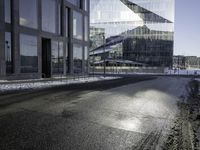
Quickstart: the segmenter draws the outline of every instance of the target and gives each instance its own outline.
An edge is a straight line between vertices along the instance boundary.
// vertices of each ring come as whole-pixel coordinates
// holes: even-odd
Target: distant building
[[[200,69],[200,57],[194,56],[190,56],[176,55],[178,56],[173,56],[173,68],[176,69]]]
[[[182,55],[177,55],[179,56],[173,56],[173,68],[176,69],[186,69],[186,57]]]
[[[27,78],[47,78],[55,76],[62,76],[70,74],[82,74],[87,72],[89,40],[89,0],[0,0],[0,79],[6,78],[7,79],[16,78],[20,79]]]
[[[186,68],[191,69],[200,69],[200,57],[192,56],[186,56]]]
[[[167,67],[172,67],[173,63],[174,32],[174,0],[159,0],[155,1],[151,0],[99,0],[92,0],[91,3],[90,25],[95,28],[103,28],[105,31],[105,42],[101,45],[97,47],[91,47],[90,56],[95,56],[101,63],[105,59],[111,62],[115,62],[116,58],[120,62],[132,62],[131,64],[136,66]]]

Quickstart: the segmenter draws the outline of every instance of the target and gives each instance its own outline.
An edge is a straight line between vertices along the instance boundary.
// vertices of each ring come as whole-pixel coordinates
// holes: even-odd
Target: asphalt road
[[[177,101],[184,99],[186,95],[185,87],[190,79],[171,77],[159,77],[156,79],[148,80],[139,82],[145,78],[133,77],[135,78],[126,78],[103,82],[92,83],[55,88],[37,91],[27,91],[0,96],[0,150],[131,150],[154,149],[162,149],[162,144],[172,125],[175,117],[178,111],[177,105]]]

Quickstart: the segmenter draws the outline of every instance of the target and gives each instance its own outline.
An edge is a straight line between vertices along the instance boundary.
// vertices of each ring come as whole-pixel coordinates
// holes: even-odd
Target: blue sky
[[[194,56],[199,56],[200,58],[200,0],[175,0],[176,4],[175,21],[175,54],[180,54]]]

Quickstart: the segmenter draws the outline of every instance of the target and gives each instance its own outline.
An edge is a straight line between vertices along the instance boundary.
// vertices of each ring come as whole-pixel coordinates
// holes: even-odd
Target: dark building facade
[[[73,74],[83,74],[87,73],[89,38],[89,0],[0,0],[0,79],[25,78],[40,78],[42,77],[47,78],[55,76],[65,76]]]

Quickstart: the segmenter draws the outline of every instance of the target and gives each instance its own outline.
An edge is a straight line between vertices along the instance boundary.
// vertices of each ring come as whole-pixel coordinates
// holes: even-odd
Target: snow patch
[[[98,77],[89,77],[81,78],[67,79],[63,79],[56,81],[55,80],[49,81],[39,80],[39,81],[34,79],[32,80],[22,80],[20,83],[20,81],[17,83],[11,83],[13,82],[8,83],[8,81],[4,80],[0,80],[0,93],[19,90],[35,89],[39,89],[51,87],[63,85],[77,84],[91,82],[100,81],[116,79],[120,78],[118,77],[104,77],[100,76]],[[25,82],[27,83],[22,83]],[[38,82],[35,82],[36,81]]]
[[[200,70],[189,70],[191,69],[184,70],[180,70],[176,69],[178,70],[173,70],[165,69],[165,74],[174,75],[200,75]]]

